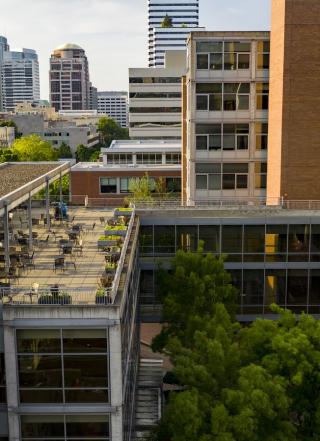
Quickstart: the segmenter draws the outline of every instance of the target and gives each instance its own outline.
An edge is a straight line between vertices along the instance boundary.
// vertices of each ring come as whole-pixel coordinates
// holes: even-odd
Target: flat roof
[[[3,209],[4,205],[7,205],[9,210],[14,208],[28,199],[29,195],[34,194],[42,189],[45,185],[47,180],[52,181],[69,172],[71,167],[70,163],[67,161],[65,162],[38,162],[4,163],[0,165],[0,215],[3,214]]]
[[[159,140],[156,139],[152,140],[113,140],[109,148],[105,148],[101,149],[102,153],[111,151],[113,149],[131,148],[134,152],[138,148],[169,148],[174,148],[181,149],[182,141],[174,140],[175,139],[169,140]]]
[[[105,172],[124,171],[128,172],[133,171],[181,171],[181,164],[164,164],[166,165],[158,164],[139,164],[135,165],[131,164],[108,164],[93,162],[95,163],[82,162],[84,163],[78,163],[71,168],[71,172],[83,172],[87,171],[98,172]]]

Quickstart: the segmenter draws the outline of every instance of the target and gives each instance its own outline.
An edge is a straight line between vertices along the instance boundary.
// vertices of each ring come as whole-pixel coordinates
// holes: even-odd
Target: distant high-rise
[[[187,37],[192,30],[202,30],[198,29],[199,23],[199,0],[148,0],[148,10],[149,54],[149,67],[159,67],[164,65],[164,52],[171,49],[179,50],[180,49],[185,49]],[[172,26],[166,27],[162,27],[163,20],[167,16],[170,18]]]
[[[102,91],[98,93],[98,113],[102,114],[106,114],[117,122],[122,128],[128,127],[128,93],[124,91]]]
[[[50,59],[50,103],[57,111],[62,110],[83,110],[90,109],[90,90],[89,67],[87,58],[84,49],[75,44],[66,44],[55,49]]]
[[[31,49],[25,49],[10,51],[10,48],[5,37],[0,37],[0,109],[4,111],[13,111],[16,105],[23,102],[38,102],[40,98],[39,66],[37,52]]]

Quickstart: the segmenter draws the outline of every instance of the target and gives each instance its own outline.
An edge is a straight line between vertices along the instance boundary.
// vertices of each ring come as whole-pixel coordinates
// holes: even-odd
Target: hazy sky
[[[89,59],[91,80],[98,90],[128,90],[128,67],[143,67],[147,65],[147,0],[0,0],[0,35],[6,36],[12,49],[22,47],[37,49],[40,64],[41,98],[48,99],[48,77],[49,59],[52,49],[64,43],[76,43],[84,48]],[[270,0],[200,0],[200,26],[206,26],[207,30],[268,30],[270,18]]]

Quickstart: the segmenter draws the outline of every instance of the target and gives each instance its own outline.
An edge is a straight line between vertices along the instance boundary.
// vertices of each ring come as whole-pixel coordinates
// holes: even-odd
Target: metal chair
[[[65,267],[65,261],[64,257],[57,257],[56,259],[55,257],[53,269],[55,273],[58,270],[56,269],[61,269],[64,273]]]

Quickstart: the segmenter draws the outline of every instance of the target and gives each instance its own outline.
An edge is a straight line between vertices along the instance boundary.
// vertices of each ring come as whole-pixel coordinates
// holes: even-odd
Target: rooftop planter
[[[116,208],[114,211],[114,215],[117,216],[131,216],[133,211],[133,208],[128,207],[124,207],[122,208]]]
[[[123,225],[117,225],[115,226],[106,226],[105,229],[105,236],[112,236],[116,235],[121,236],[125,236],[127,231],[127,227]]]
[[[72,303],[72,297],[67,293],[56,294],[44,294],[39,297],[38,302],[39,305],[71,305]]]
[[[106,289],[101,288],[97,290],[95,299],[95,303],[99,305],[105,305],[110,303],[110,298],[108,294],[105,290]]]
[[[102,236],[98,239],[98,246],[99,248],[103,247],[107,247],[116,246],[123,240],[123,236],[119,235],[116,235],[112,234],[114,235]]]
[[[117,268],[117,264],[115,263],[106,263],[105,266],[105,273],[108,274],[114,274],[116,272]]]

